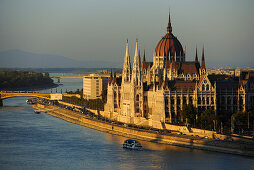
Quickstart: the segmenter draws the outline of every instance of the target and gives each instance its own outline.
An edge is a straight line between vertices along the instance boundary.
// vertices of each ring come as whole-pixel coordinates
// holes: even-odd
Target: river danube
[[[213,152],[201,151],[161,144],[158,144],[140,141],[143,146],[143,151],[136,151],[126,150],[122,148],[122,143],[126,138],[113,135],[101,132],[71,123],[62,120],[43,113],[39,114],[34,114],[32,107],[25,103],[26,98],[22,97],[17,97],[4,100],[4,105],[0,110],[0,169],[254,169],[254,158]],[[74,81],[71,79],[65,79],[62,86],[58,87],[58,92],[60,88],[64,89],[73,90],[77,88],[82,88],[82,80],[78,79]]]

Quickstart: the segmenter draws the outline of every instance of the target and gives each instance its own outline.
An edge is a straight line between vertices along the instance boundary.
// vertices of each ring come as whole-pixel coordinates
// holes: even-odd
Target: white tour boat
[[[142,146],[138,141],[130,139],[128,139],[124,141],[123,148],[131,149],[140,150],[142,149]]]

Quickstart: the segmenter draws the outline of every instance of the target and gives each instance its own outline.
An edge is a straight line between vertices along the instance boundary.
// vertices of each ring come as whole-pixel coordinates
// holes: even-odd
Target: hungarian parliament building
[[[180,113],[184,105],[192,104],[197,109],[199,113],[207,109],[211,109],[216,114],[229,114],[241,111],[247,111],[254,110],[254,72],[241,72],[240,76],[235,76],[208,74],[205,62],[205,55],[203,46],[201,60],[199,59],[196,47],[196,55],[193,61],[186,61],[186,53],[177,37],[173,36],[171,23],[169,14],[169,19],[166,34],[158,43],[153,54],[153,62],[146,61],[145,52],[142,61],[141,59],[137,40],[136,43],[133,65],[131,67],[129,52],[128,39],[126,45],[126,49],[121,77],[111,76],[108,82],[107,101],[105,105],[104,112],[109,114],[119,121],[127,123],[135,123],[136,118],[141,118],[145,120],[151,120],[159,122],[178,123],[181,119]]]

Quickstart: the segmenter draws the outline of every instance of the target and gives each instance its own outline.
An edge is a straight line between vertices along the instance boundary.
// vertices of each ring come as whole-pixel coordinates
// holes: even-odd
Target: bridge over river
[[[3,106],[3,104],[2,100],[9,98],[16,97],[37,97],[52,100],[52,99],[56,99],[60,97],[61,99],[64,95],[66,97],[70,97],[74,96],[80,98],[80,95],[78,94],[57,93],[40,93],[36,91],[0,91],[0,106]]]

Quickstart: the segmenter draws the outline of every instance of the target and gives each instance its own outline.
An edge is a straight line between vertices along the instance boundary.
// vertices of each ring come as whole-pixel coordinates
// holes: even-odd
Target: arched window
[[[209,91],[209,84],[206,85],[206,90]]]
[[[180,105],[180,97],[177,97],[177,105]]]
[[[206,98],[202,97],[202,103],[205,104],[205,99]]]
[[[183,104],[184,104],[188,103],[186,102],[186,98],[187,97],[183,96]]]
[[[202,91],[205,91],[205,85],[203,83],[202,87]]]
[[[193,99],[191,95],[189,98],[189,104],[193,104]]]
[[[211,104],[214,104],[214,99],[215,98],[211,97]]]
[[[139,99],[139,95],[136,96],[136,100],[138,103]]]
[[[201,104],[201,99],[202,98],[198,97],[198,104]]]
[[[209,104],[209,97],[206,98],[206,103]]]
[[[170,99],[170,103],[171,107],[173,107],[175,103],[174,98],[175,97],[171,97]]]

